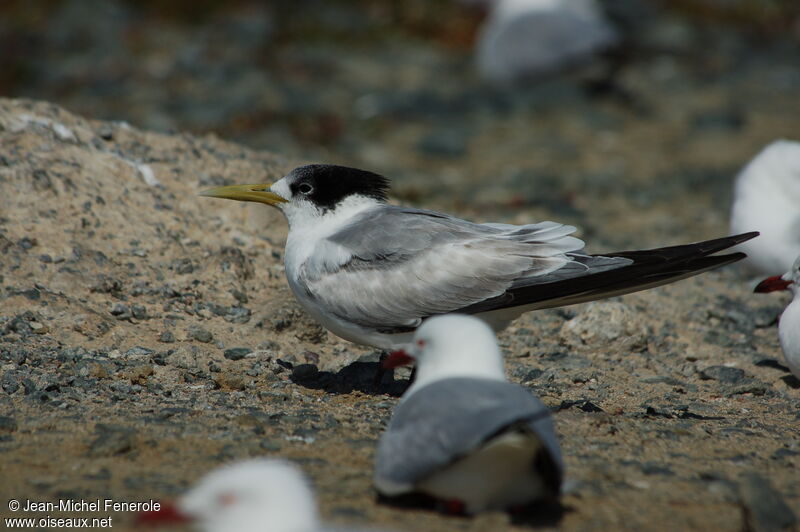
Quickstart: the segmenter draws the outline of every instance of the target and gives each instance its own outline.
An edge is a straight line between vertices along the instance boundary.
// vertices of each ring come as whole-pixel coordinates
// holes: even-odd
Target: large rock
[[[642,350],[647,345],[647,328],[644,322],[633,309],[621,302],[607,301],[590,302],[577,316],[564,323],[559,336],[563,342],[571,347],[578,348],[586,346],[596,349],[633,350]]]

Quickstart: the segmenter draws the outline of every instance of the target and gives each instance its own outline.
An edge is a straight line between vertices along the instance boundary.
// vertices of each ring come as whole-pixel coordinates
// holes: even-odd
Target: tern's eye
[[[298,191],[302,194],[306,195],[310,194],[313,190],[313,188],[310,184],[306,183],[301,183],[298,187]]]

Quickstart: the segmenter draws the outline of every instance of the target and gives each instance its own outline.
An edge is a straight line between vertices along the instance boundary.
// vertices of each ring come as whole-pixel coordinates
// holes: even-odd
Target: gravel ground
[[[773,41],[644,11],[634,35],[640,56],[618,74],[612,92],[589,92],[580,77],[568,76],[521,91],[496,91],[480,85],[470,72],[469,51],[452,36],[470,17],[449,19],[446,43],[433,45],[422,31],[380,37],[356,32],[352,41],[340,38],[358,12],[320,10],[315,17],[332,19],[334,45],[323,35],[301,42],[281,36],[281,14],[234,6],[221,24],[180,25],[168,18],[149,19],[142,31],[128,31],[137,15],[127,3],[93,13],[103,24],[84,25],[78,2],[64,2],[58,25],[25,42],[36,59],[26,84],[9,85],[7,74],[0,76],[5,93],[48,99],[100,121],[84,118],[44,101],[0,99],[0,208],[0,499],[55,501],[63,498],[135,501],[173,497],[214,466],[240,457],[275,455],[295,460],[312,477],[325,519],[338,523],[379,524],[401,530],[518,530],[533,525],[571,530],[792,530],[800,516],[800,384],[784,367],[773,321],[788,299],[752,295],[753,280],[735,266],[637,295],[526,315],[500,335],[510,380],[528,387],[553,409],[568,469],[563,514],[516,525],[500,513],[464,520],[376,505],[370,483],[374,445],[404,385],[405,373],[376,393],[369,387],[378,353],[341,341],[314,324],[294,302],[281,271],[286,224],[277,211],[197,197],[198,188],[214,185],[275,180],[301,161],[319,160],[365,167],[395,178],[393,201],[450,212],[479,221],[519,222],[550,219],[577,224],[591,251],[659,246],[726,235],[732,176],[756,151],[775,138],[796,136],[800,115],[796,40]],[[82,32],[97,55],[71,53],[70,39]],[[132,527],[130,512],[103,512],[119,530]],[[91,67],[105,58],[114,69]],[[248,145],[222,141],[213,132]]]
[[[273,181],[291,166],[279,158],[212,138],[148,133],[117,123],[86,121],[50,104],[4,100],[0,104],[0,141],[4,147],[0,178],[7,193],[2,199],[0,337],[3,390],[0,447],[5,475],[1,496],[47,500],[105,497],[132,501],[174,496],[214,465],[237,458],[269,454],[296,459],[315,480],[324,515],[334,521],[387,524],[420,530],[513,528],[501,514],[465,520],[376,506],[369,484],[374,444],[403,386],[397,381],[377,395],[368,388],[377,354],[336,339],[304,316],[287,290],[281,266],[281,243],[287,229],[277,213],[256,207],[196,197],[199,186],[232,182],[242,175]],[[729,268],[670,286],[615,300],[526,315],[500,336],[510,379],[530,388],[554,409],[569,474],[560,526],[565,529],[612,528],[744,529],[746,520],[765,530],[793,519],[790,508],[800,505],[799,383],[782,368],[775,328],[768,326],[785,302],[751,295],[751,283]],[[132,516],[114,514],[122,524]]]

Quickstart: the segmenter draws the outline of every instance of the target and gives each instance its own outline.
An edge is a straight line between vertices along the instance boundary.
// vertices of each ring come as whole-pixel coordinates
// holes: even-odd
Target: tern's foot
[[[464,517],[469,516],[466,505],[462,500],[452,499],[448,500],[439,501],[438,509],[442,513],[451,516],[457,516]]]

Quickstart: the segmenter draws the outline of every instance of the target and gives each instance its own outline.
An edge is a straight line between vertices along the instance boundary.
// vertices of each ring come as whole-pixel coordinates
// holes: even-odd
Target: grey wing
[[[542,442],[556,465],[560,479],[563,469],[563,463],[550,413],[546,406],[524,388],[507,382],[473,378],[451,378],[423,387],[398,406],[386,431],[379,442],[376,459],[375,482],[377,487],[388,495],[395,495],[412,490],[415,484],[481,446],[487,440],[512,424],[526,423]]]
[[[583,242],[570,235],[576,228],[551,222],[518,226],[499,224],[475,224],[434,212],[390,206],[366,212],[351,224],[326,239],[315,254],[317,258],[304,263],[302,273],[309,295],[320,302],[329,312],[364,326],[382,328],[416,326],[424,317],[449,312],[502,294],[522,279],[544,278],[566,266],[572,276],[574,269],[587,270],[587,266],[577,261],[569,254],[583,248]]]

